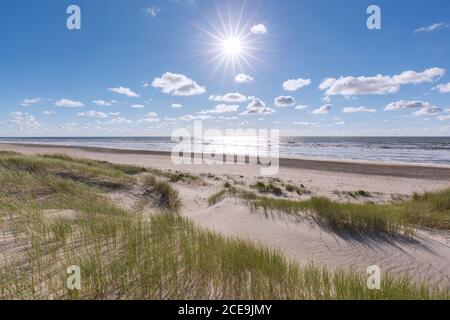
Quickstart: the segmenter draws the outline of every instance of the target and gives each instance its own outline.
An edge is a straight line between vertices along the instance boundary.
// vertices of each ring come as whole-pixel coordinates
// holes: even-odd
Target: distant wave
[[[395,162],[450,164],[450,137],[282,137],[280,141],[280,155],[308,158],[360,160]],[[170,151],[174,144],[169,137],[81,137],[59,138],[37,137],[33,138],[0,138],[0,142],[14,143],[47,144],[75,146],[85,146],[121,149],[163,151]],[[203,141],[204,150],[223,149],[225,153],[240,154],[256,153],[257,140],[243,137],[235,137],[231,138],[210,138]],[[269,148],[271,143],[269,140]]]

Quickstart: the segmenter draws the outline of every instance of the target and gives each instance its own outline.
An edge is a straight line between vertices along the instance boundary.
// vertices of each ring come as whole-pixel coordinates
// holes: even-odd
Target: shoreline
[[[450,165],[436,164],[408,163],[391,162],[387,163],[375,161],[355,160],[328,159],[306,158],[288,157],[282,156],[279,160],[280,167],[294,169],[333,172],[345,173],[362,175],[385,176],[404,178],[440,180],[450,181]],[[168,159],[171,155],[170,151],[135,150],[131,149],[122,149],[88,146],[73,146],[46,144],[14,143],[2,143],[0,145],[0,150],[21,148],[30,149],[41,149],[47,152],[55,152],[60,150],[73,151],[77,150],[91,153],[117,155],[123,155],[156,156]],[[241,162],[226,166],[238,165],[249,166],[258,166]]]

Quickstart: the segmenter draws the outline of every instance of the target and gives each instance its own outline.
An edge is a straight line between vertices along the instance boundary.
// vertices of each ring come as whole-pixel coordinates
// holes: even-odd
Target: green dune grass
[[[440,290],[412,282],[408,279],[383,276],[381,290],[369,290],[366,286],[366,274],[347,271],[331,272],[317,266],[300,267],[271,250],[259,247],[245,241],[233,240],[199,228],[173,211],[177,208],[170,204],[162,207],[159,214],[146,216],[127,211],[118,207],[108,198],[107,192],[119,189],[124,190],[139,182],[135,174],[141,173],[151,177],[151,172],[130,166],[123,167],[101,162],[60,157],[35,156],[31,157],[8,153],[0,153],[0,226],[3,236],[0,240],[0,299],[250,299],[449,299],[448,290]],[[153,178],[148,178],[144,185],[170,203],[178,198],[170,185]],[[67,268],[71,265],[79,265],[81,272],[81,290],[66,289]],[[61,212],[59,216],[50,213]]]
[[[309,219],[311,218],[323,227],[338,231],[345,231],[357,233],[364,233],[368,232],[377,233],[381,232],[411,236],[417,228],[425,228],[444,231],[450,230],[450,189],[432,193],[430,192],[420,195],[416,194],[409,200],[387,204],[377,204],[370,202],[361,204],[336,202],[323,197],[313,197],[308,200],[301,201],[263,196],[247,190],[225,189],[209,197],[209,205],[214,204],[227,196],[232,196],[242,199],[252,210],[261,212],[267,215],[272,213],[285,214],[292,217]]]

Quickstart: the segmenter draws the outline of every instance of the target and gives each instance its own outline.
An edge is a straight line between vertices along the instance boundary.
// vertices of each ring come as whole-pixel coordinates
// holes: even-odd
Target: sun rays
[[[252,32],[252,23],[255,23],[255,12],[248,18],[244,18],[244,6],[242,6],[238,15],[233,15],[229,9],[226,17],[218,8],[215,21],[205,17],[206,25],[193,24],[195,28],[200,31],[202,40],[197,43],[199,46],[198,51],[199,55],[206,57],[204,65],[212,68],[212,76],[220,69],[225,73],[231,72],[234,74],[244,71],[249,68],[256,73],[255,65],[264,62],[256,55],[265,48],[262,47],[263,35]]]

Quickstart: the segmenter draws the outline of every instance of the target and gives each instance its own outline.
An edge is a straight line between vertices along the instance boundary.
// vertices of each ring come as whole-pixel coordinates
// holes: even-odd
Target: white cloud
[[[295,98],[294,98],[290,96],[278,96],[280,97],[276,97],[274,102],[276,106],[281,107],[286,107],[291,106],[295,104]]]
[[[132,121],[123,117],[117,117],[119,118],[115,118],[103,123],[104,124],[127,124],[132,123]]]
[[[150,112],[145,115],[145,116],[149,118],[153,118],[157,117],[157,113],[154,112]]]
[[[112,101],[97,100],[93,100],[95,101],[91,101],[95,104],[99,106],[110,106],[116,101],[110,100]]]
[[[450,115],[441,115],[437,117],[438,120],[443,121],[450,120]]]
[[[103,112],[99,112],[94,110],[90,110],[92,111],[84,112],[77,113],[77,116],[88,117],[103,118],[107,118],[108,116],[107,114]]]
[[[155,78],[152,83],[152,87],[161,89],[165,93],[170,94],[176,96],[188,96],[200,94],[206,92],[205,87],[200,86],[194,81],[181,74],[176,74],[167,72],[159,78]]]
[[[50,111],[46,110],[42,112],[44,115],[52,115],[57,113],[54,111]]]
[[[313,127],[321,127],[322,125],[318,123],[304,122],[294,122],[294,125],[308,126]]]
[[[245,126],[249,125],[249,122],[248,121],[244,121],[240,123],[239,122],[239,126]]]
[[[174,103],[172,105],[171,103],[171,108],[182,108],[182,104]]]
[[[219,116],[218,119],[223,120],[236,120],[239,118],[235,116],[227,117],[223,116]]]
[[[437,86],[434,88],[432,89],[437,90],[442,93],[449,93],[450,91],[450,81],[449,83],[443,84],[441,84]]]
[[[266,106],[264,102],[258,98],[254,98],[248,105],[246,109],[242,114],[243,115],[255,115],[268,114],[275,113],[275,110],[272,109],[267,107]]]
[[[196,116],[192,115],[185,115],[178,118],[178,120],[180,120],[188,122],[194,120],[211,120],[216,118],[210,115],[203,114],[201,115]]]
[[[71,108],[76,107],[82,107],[85,105],[79,101],[72,100],[68,99],[61,99],[57,101],[56,100],[55,106],[62,107],[67,107]]]
[[[228,93],[223,96],[217,95],[211,95],[209,98],[209,100],[220,102],[237,103],[239,103],[247,101],[247,97],[237,92],[233,93]]]
[[[304,79],[301,78],[297,79],[292,79],[288,80],[283,83],[283,89],[286,91],[296,91],[302,88],[311,84],[311,80],[309,79]]]
[[[394,93],[399,90],[399,85],[388,76],[377,75],[373,77],[367,77],[363,76],[359,77],[351,77],[329,78],[325,79],[319,86],[319,90],[326,90],[326,96],[338,95],[342,95],[346,96],[364,94],[381,94]]]
[[[140,120],[138,120],[138,123],[145,123],[143,122],[150,123],[158,122],[161,120],[158,118],[144,118]]]
[[[313,110],[312,113],[313,114],[325,114],[331,111],[332,106],[331,104],[328,104],[324,105],[318,108]]]
[[[153,17],[155,17],[159,14],[161,10],[162,9],[155,5],[151,5],[153,6],[148,7],[146,10],[147,13]]]
[[[200,120],[209,120],[214,119],[216,118],[210,115],[199,115],[197,118]]]
[[[433,115],[439,113],[443,111],[441,108],[433,107],[425,107],[413,113],[417,116],[422,116]]]
[[[25,127],[34,128],[40,126],[39,122],[35,119],[35,117],[27,113],[17,112],[11,112],[9,122],[16,125],[20,127]]]
[[[343,108],[343,113],[354,113],[365,112],[369,113],[376,112],[376,109],[364,107],[365,106],[361,106],[359,107],[347,107]]]
[[[304,105],[299,105],[297,106],[293,109],[299,110],[303,110],[308,108],[310,106]]]
[[[434,106],[433,107],[430,103],[423,101],[417,101],[399,100],[401,101],[393,102],[391,103],[386,106],[384,110],[387,111],[399,110],[412,109],[419,109],[418,111],[414,112],[414,115],[418,116],[431,115],[442,112],[443,110]]]
[[[108,90],[111,92],[117,93],[123,95],[125,95],[129,97],[136,98],[140,96],[129,88],[123,87],[118,87],[116,88],[109,88]]]
[[[399,110],[406,109],[417,109],[428,108],[433,107],[427,102],[421,101],[417,101],[399,100],[401,101],[393,102],[391,103],[386,106],[384,110],[387,111]]]
[[[267,33],[267,29],[265,25],[263,24],[258,24],[251,27],[251,32],[255,34],[265,34]]]
[[[220,104],[215,107],[215,108],[208,110],[199,112],[199,114],[211,114],[228,113],[235,112],[239,109],[239,105],[232,105]]]
[[[138,123],[142,123],[144,122],[149,123],[158,122],[161,120],[158,117],[157,113],[153,112],[149,112],[151,113],[147,113],[144,118],[137,121]]]
[[[30,99],[24,99],[21,104],[23,106],[28,106],[39,103],[43,101],[43,99],[39,98],[32,98]]]
[[[426,69],[422,72],[417,72],[409,70],[410,71],[405,71],[400,74],[393,77],[393,80],[400,85],[405,84],[417,84],[426,82],[430,83],[435,81],[442,77],[445,73],[445,69],[435,67],[435,68]]]
[[[421,27],[415,30],[415,32],[429,32],[434,31],[439,29],[448,28],[449,26],[448,24],[442,23],[435,23],[433,24],[425,27]]]
[[[198,119],[196,116],[190,115],[186,115],[179,117],[179,120],[188,121],[190,121]]]
[[[130,106],[130,108],[137,109],[141,109],[145,108],[145,106],[140,104],[134,104]]]
[[[399,90],[401,85],[408,84],[416,84],[435,81],[444,75],[446,69],[438,68],[425,69],[424,72],[406,71],[392,77],[388,76],[380,75],[369,77],[364,76],[354,77],[327,78],[320,84],[319,89],[322,90],[326,90],[325,95],[327,96],[340,95],[347,96],[368,94],[381,95],[391,93],[395,93]]]
[[[239,73],[241,74],[236,75],[234,80],[235,80],[236,83],[248,83],[254,80],[254,78],[249,75],[243,73]]]

